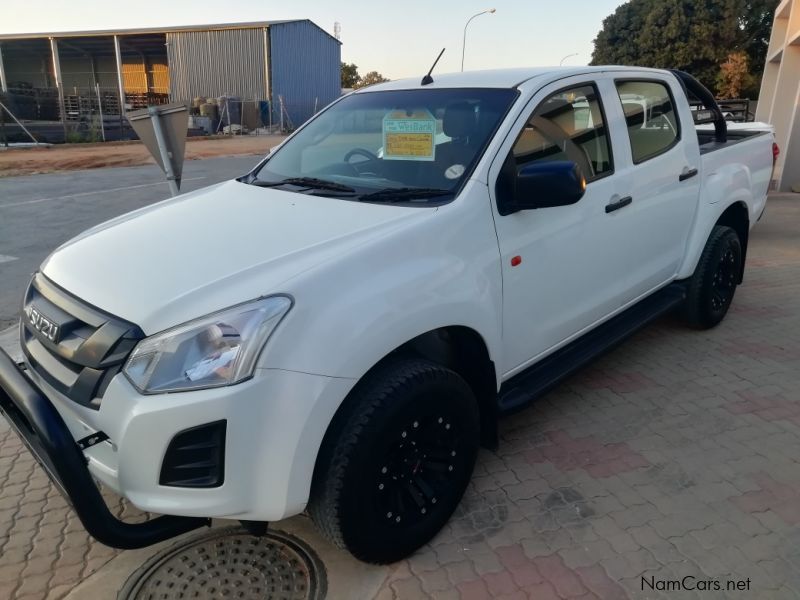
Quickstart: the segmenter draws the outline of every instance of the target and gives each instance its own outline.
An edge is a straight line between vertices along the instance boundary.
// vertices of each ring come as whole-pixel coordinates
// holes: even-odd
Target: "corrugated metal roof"
[[[51,32],[5,34],[0,34],[0,40],[13,40],[43,38],[61,38],[78,37],[123,35],[157,33],[162,34],[166,33],[188,31],[207,31],[233,29],[240,29],[261,28],[279,24],[302,22],[306,21],[316,27],[335,40],[336,38],[309,19],[290,19],[288,20],[279,20],[197,25],[153,27],[118,29]],[[342,43],[338,39],[336,43]]]

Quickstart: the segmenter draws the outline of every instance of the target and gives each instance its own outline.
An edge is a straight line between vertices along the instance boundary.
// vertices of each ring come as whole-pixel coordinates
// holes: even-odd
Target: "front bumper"
[[[109,511],[95,482],[87,467],[87,460],[58,411],[26,374],[4,351],[0,348],[0,410],[64,496],[72,505],[87,532],[103,544],[122,549],[131,549],[145,547],[209,524],[209,519],[197,517],[161,516],[146,522],[133,524],[120,521]]]

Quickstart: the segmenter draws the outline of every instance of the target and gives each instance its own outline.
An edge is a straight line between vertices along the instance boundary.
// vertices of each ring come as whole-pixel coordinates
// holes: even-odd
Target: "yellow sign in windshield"
[[[434,138],[436,130],[436,120],[428,110],[418,110],[410,114],[405,111],[394,111],[386,115],[383,120],[383,158],[390,160],[406,160],[433,161],[435,156],[435,147]]]

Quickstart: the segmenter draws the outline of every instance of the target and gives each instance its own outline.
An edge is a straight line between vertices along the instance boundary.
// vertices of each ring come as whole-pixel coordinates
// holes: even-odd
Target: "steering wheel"
[[[554,143],[561,148],[570,160],[576,163],[585,177],[591,177],[595,172],[586,152],[572,139],[572,137],[557,124],[541,116],[534,116],[530,123],[537,129],[552,143]]]
[[[377,175],[377,173],[370,171],[364,171],[359,168],[369,165],[376,167],[379,165],[380,161],[379,157],[371,151],[358,147],[348,151],[344,157],[344,162],[348,164],[359,175]],[[368,161],[356,163],[350,163],[351,159],[356,156],[365,157]]]

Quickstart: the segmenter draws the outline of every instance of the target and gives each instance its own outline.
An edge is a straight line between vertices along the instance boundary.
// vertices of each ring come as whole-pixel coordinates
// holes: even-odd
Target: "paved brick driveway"
[[[378,571],[386,576],[378,598],[648,598],[671,597],[795,598],[800,596],[800,313],[800,202],[796,196],[775,197],[752,238],[745,286],[739,290],[730,316],[712,332],[689,331],[675,319],[663,319],[567,382],[534,407],[502,422],[500,450],[482,453],[472,485],[456,516],[432,544],[409,560]],[[79,581],[112,560],[116,552],[90,542],[71,513],[12,433],[0,433],[0,598],[61,598]],[[689,585],[721,585],[722,591],[660,592],[670,581],[686,577]],[[729,581],[748,587],[743,591],[724,591]],[[337,551],[321,546],[323,558]]]
[[[715,331],[691,332],[675,319],[663,319],[570,380],[536,406],[502,422],[502,439],[498,452],[484,452],[470,490],[455,519],[427,550],[392,569],[380,597],[413,598],[428,595],[438,598],[549,598],[702,597],[704,592],[662,594],[642,585],[642,576],[664,582],[692,575],[696,580],[718,579],[724,590],[728,580],[750,580],[750,591],[706,593],[708,597],[793,598],[800,596],[800,286],[800,203],[796,197],[774,198],[751,240],[745,286],[739,289],[730,315]]]

